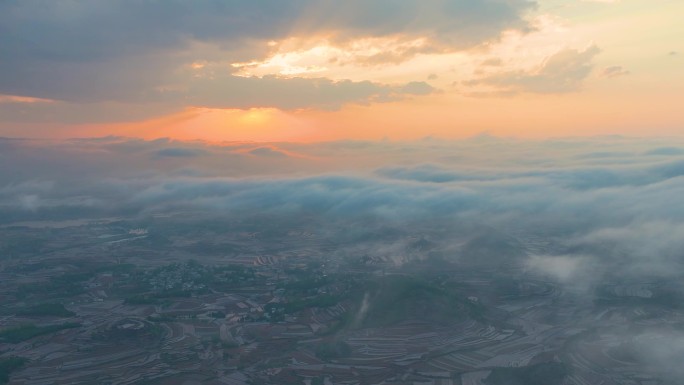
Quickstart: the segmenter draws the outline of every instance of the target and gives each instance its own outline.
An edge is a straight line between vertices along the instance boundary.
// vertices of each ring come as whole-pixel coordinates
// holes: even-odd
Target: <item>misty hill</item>
[[[568,369],[564,364],[557,362],[549,362],[523,367],[510,367],[495,368],[491,373],[483,382],[488,385],[560,385],[568,373]]]
[[[456,291],[441,286],[424,278],[398,275],[394,275],[381,278],[376,281],[369,281],[363,296],[360,296],[356,305],[356,326],[373,327],[383,327],[409,320],[419,320],[441,324],[445,324],[461,320],[470,317],[479,317],[482,311],[479,307],[462,298]]]
[[[518,240],[493,229],[479,234],[469,240],[461,247],[459,259],[461,263],[469,266],[488,267],[515,264],[526,256],[522,246]]]

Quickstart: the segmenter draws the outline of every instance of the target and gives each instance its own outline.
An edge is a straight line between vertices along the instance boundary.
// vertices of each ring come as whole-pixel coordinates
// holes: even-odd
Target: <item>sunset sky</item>
[[[0,137],[55,138],[115,136],[210,141],[308,142],[348,139],[376,139],[407,140],[427,137],[462,138],[485,133],[496,136],[535,138],[621,134],[631,136],[679,136],[684,130],[684,22],[684,2],[678,0],[383,0],[137,1],[0,1]]]

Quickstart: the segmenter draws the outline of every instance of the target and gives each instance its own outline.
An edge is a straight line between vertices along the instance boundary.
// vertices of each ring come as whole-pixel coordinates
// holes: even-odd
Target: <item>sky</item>
[[[502,137],[543,139],[555,137],[611,135],[644,136],[680,136],[684,125],[684,113],[679,104],[684,91],[684,25],[680,20],[684,7],[680,0],[367,0],[153,1],[5,0],[0,3],[0,137],[57,139],[114,136],[148,139],[200,140],[210,142],[314,142],[344,140],[413,140],[427,137],[466,138],[484,133]]]

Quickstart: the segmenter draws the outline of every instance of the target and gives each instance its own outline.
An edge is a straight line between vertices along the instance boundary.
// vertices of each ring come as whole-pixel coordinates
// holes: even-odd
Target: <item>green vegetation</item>
[[[336,359],[343,358],[350,356],[352,352],[351,347],[343,341],[335,340],[320,343],[316,348],[315,353],[317,357],[324,361],[328,361]]]
[[[226,316],[225,312],[220,311],[216,311],[209,314],[210,317],[218,319],[222,319],[226,317]]]
[[[549,362],[530,366],[513,368],[495,368],[489,376],[483,381],[489,385],[560,385],[568,374],[568,370],[563,363],[555,362]]]
[[[291,314],[296,313],[309,308],[324,308],[334,306],[341,300],[338,297],[330,295],[321,295],[316,297],[293,301],[288,303],[284,304],[284,310],[286,314]]]
[[[59,303],[43,303],[45,304],[40,304],[29,307],[16,310],[15,314],[19,316],[27,316],[38,317],[45,316],[66,317],[70,317],[76,314],[66,309],[63,304]]]
[[[265,313],[271,322],[279,322],[284,320],[286,314],[294,314],[310,308],[324,308],[334,306],[340,302],[341,298],[337,296],[329,295],[320,295],[320,296],[309,298],[292,300],[287,303],[269,303],[264,308]]]
[[[9,382],[10,374],[14,371],[20,368],[25,365],[28,360],[26,358],[14,356],[4,358],[0,358],[0,384],[5,384]]]
[[[37,262],[33,261],[30,263],[23,263],[16,265],[7,267],[5,270],[7,272],[22,274],[30,273],[34,272],[51,267],[51,264],[45,261],[39,261]]]
[[[29,255],[33,255],[43,251],[48,242],[48,240],[43,236],[29,234],[20,228],[8,229],[9,235],[0,241],[0,256],[11,256],[15,258]]]
[[[86,292],[81,283],[88,280],[92,275],[89,273],[71,273],[51,278],[50,282],[37,284],[28,284],[17,287],[17,298],[26,298],[34,296],[38,297],[42,299],[60,297],[72,297]]]
[[[142,294],[129,297],[124,299],[124,303],[132,305],[144,305],[157,304],[161,303],[163,299],[176,298],[187,298],[191,297],[192,293],[191,291],[183,290],[168,290],[160,292],[149,294]]]
[[[187,298],[191,297],[193,292],[188,290],[184,290],[179,289],[175,290],[167,290],[156,293],[152,295],[153,297],[158,299],[175,298]]]
[[[107,265],[99,267],[95,270],[95,273],[102,273],[123,274],[130,274],[136,270],[136,265],[128,263],[122,263],[124,264]]]
[[[426,279],[406,276],[389,276],[377,281],[368,281],[364,293],[357,301],[357,313],[361,314],[361,309],[366,308],[361,316],[363,318],[355,320],[361,324],[354,326],[379,327],[391,325],[409,319],[419,319],[439,323],[447,323],[459,320],[469,316],[478,317],[481,312],[477,306],[462,298],[453,290],[436,284]]]
[[[176,321],[176,318],[172,316],[162,315],[158,315],[160,316],[149,316],[148,315],[147,320],[151,322],[156,322],[158,323],[163,322],[172,322]]]
[[[596,297],[593,302],[598,306],[659,306],[672,309],[681,309],[684,304],[684,295],[679,290],[660,288],[652,288],[652,297],[623,296],[619,296],[612,292],[609,285],[598,287],[595,291]]]
[[[28,324],[6,329],[0,331],[0,342],[17,343],[42,335],[53,333],[61,330],[80,327],[82,325],[78,323],[66,323],[64,324],[43,326],[39,326],[32,324]]]
[[[368,276],[352,278],[339,276],[307,279],[301,279],[285,285],[289,302],[265,305],[266,318],[273,322],[283,321],[286,314],[295,314],[307,309],[332,307],[342,302],[346,304],[352,303],[351,309],[330,330],[337,330],[348,327],[382,327],[391,325],[410,319],[421,319],[429,322],[446,323],[457,321],[468,317],[482,319],[484,311],[482,306],[463,299],[457,285],[442,283],[447,281],[436,279],[432,276],[421,277],[396,275],[386,277]],[[329,284],[334,286],[334,294],[321,294],[318,288]]]
[[[120,326],[130,322],[139,322],[136,320],[124,320],[119,321],[114,325],[105,329],[100,330],[92,334],[92,339],[98,341],[105,341],[109,343],[120,344],[128,344],[132,343],[139,344],[144,344],[147,346],[151,346],[158,342],[163,334],[163,330],[160,326],[147,322],[143,322],[142,327],[125,328]]]
[[[254,269],[238,265],[230,265],[226,266],[212,267],[211,274],[202,281],[217,290],[228,290],[243,285],[247,282],[254,281],[256,278],[256,273]]]
[[[156,304],[159,302],[156,298],[146,295],[137,295],[135,296],[129,297],[124,299],[124,303],[126,304],[133,305],[151,305]]]
[[[514,278],[503,276],[505,277],[499,277],[493,282],[493,286],[497,294],[502,298],[514,298],[520,296],[521,292],[520,287],[520,282]]]
[[[315,293],[317,289],[327,285],[331,283],[331,279],[327,277],[306,277],[296,281],[290,282],[282,286],[285,289],[289,291],[296,291],[309,294],[311,293]]]

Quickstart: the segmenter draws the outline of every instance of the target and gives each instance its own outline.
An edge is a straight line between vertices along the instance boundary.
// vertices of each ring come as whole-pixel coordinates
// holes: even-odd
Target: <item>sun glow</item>
[[[254,108],[246,110],[230,109],[193,108],[188,111],[190,117],[171,125],[153,125],[162,130],[167,134],[158,136],[169,136],[183,140],[202,140],[214,142],[231,141],[253,141],[258,142],[298,140],[306,136],[310,129],[310,124],[295,113],[291,113],[272,108]],[[159,133],[158,129],[153,131]]]
[[[274,114],[276,114],[276,110],[269,108],[253,108],[241,113],[241,115],[238,119],[239,122],[245,125],[250,125],[250,126],[267,124],[271,121]]]

